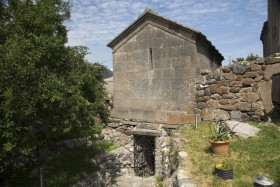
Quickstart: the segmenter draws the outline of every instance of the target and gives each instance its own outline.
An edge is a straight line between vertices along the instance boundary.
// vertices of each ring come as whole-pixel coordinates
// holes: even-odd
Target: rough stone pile
[[[230,119],[235,120],[241,120],[245,121],[254,120],[258,121],[268,113],[272,111],[273,107],[271,99],[271,77],[276,74],[279,74],[280,70],[280,60],[267,58],[265,59],[259,59],[254,62],[242,62],[227,66],[220,67],[216,71],[212,73],[209,71],[205,70],[201,72],[203,79],[199,80],[196,85],[197,91],[197,108],[200,109],[200,113],[203,120],[212,120],[221,119],[226,120]]]

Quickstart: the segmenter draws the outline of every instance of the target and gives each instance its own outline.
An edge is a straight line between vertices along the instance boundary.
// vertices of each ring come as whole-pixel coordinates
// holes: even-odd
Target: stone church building
[[[268,19],[264,24],[263,28],[262,29],[261,36],[260,38],[263,44],[263,56],[266,57],[275,55],[276,53],[280,53],[280,1],[278,0],[268,0]],[[274,106],[280,109],[280,74],[277,74],[272,77],[272,100],[274,104]]]
[[[200,75],[201,70],[205,69],[209,69],[213,71],[219,67],[224,58],[208,39],[201,32],[173,21],[161,16],[147,8],[136,20],[110,42],[107,46],[112,48],[113,60],[113,77],[114,81],[113,92],[113,110],[111,116],[115,118],[137,121],[144,121],[154,123],[175,124],[194,121],[196,100],[195,95],[196,91],[195,86],[195,78]]]

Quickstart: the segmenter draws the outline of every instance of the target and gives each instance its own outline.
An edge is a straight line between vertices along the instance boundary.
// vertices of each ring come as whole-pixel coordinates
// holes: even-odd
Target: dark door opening
[[[146,177],[155,175],[155,138],[154,136],[134,135],[134,169],[135,173],[137,176]]]

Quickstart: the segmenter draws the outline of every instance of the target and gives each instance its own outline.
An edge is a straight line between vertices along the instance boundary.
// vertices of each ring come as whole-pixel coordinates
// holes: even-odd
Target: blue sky
[[[262,44],[259,38],[263,26],[263,22],[267,20],[267,0],[173,0],[83,0],[69,0],[72,6],[71,17],[71,21],[66,23],[68,31],[68,45],[73,46],[88,46],[90,54],[86,56],[87,60],[91,62],[98,62],[112,69],[112,50],[106,46],[110,41],[137,19],[147,6],[162,16],[198,30],[204,34],[221,53],[225,58],[223,65],[228,64],[229,58],[234,59],[238,57],[246,57],[248,54],[253,53],[262,56]]]

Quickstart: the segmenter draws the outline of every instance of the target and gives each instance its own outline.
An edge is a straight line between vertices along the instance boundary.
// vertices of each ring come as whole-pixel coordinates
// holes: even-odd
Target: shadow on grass
[[[39,168],[43,168],[43,182],[44,186],[70,186],[85,178],[90,174],[98,170],[99,168],[92,160],[96,154],[101,152],[105,150],[109,145],[100,145],[96,147],[89,147],[83,146],[59,153],[54,156],[49,157],[43,161],[38,162],[28,166],[29,167],[21,168],[13,173],[15,174],[9,179],[10,186],[30,187],[35,186],[40,186],[40,179]]]

